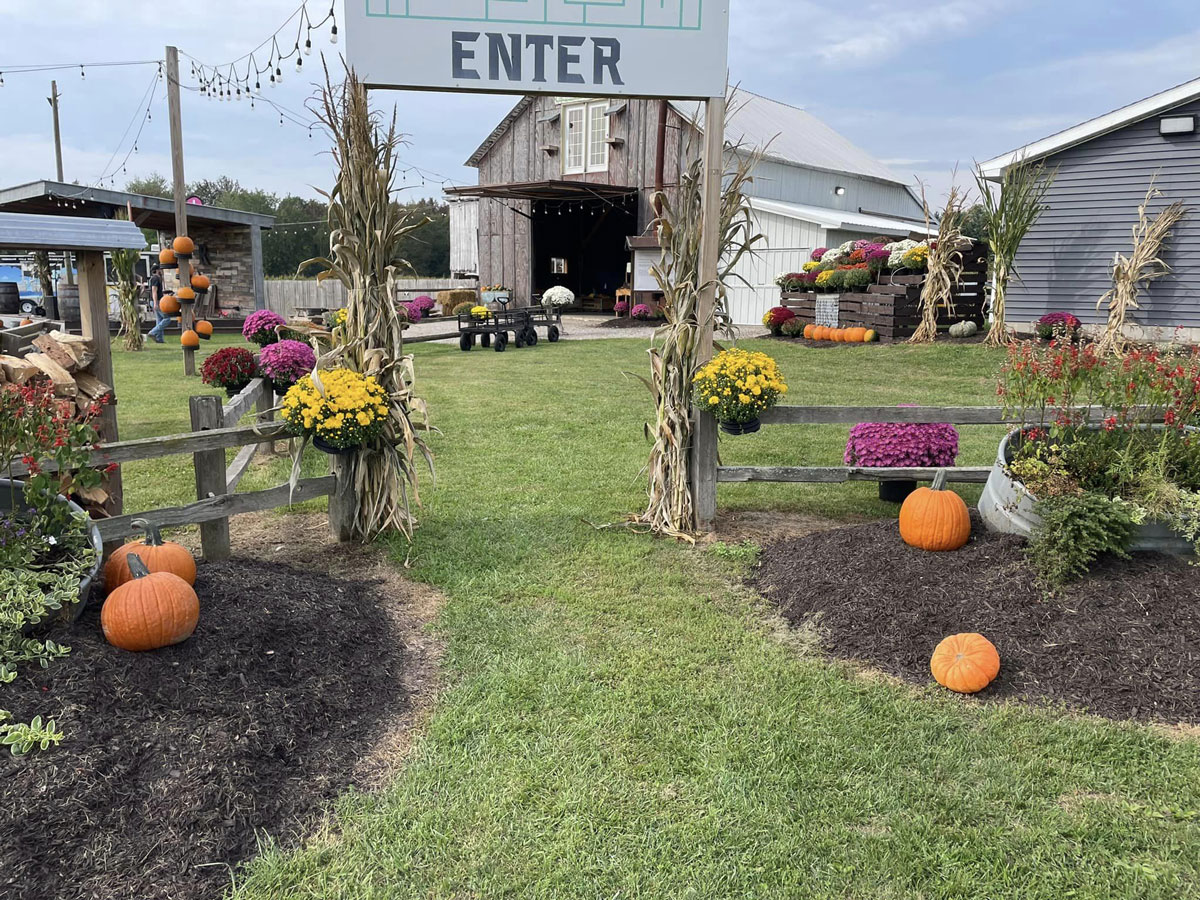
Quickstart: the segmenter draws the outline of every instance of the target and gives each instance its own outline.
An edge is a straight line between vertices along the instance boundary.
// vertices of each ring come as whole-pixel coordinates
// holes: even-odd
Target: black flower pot
[[[316,449],[333,456],[345,455],[350,453],[356,448],[343,448],[337,447],[329,443],[319,436],[314,435],[312,439],[312,444]]]
[[[917,487],[917,482],[913,480],[886,480],[880,482],[878,488],[878,495],[880,500],[893,503],[902,503]]]
[[[761,427],[761,422],[757,417],[745,422],[730,422],[722,421],[719,426],[722,432],[732,435],[740,435],[751,434],[759,431]]]

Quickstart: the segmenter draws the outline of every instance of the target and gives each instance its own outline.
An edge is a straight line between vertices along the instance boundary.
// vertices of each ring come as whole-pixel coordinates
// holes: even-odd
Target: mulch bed
[[[624,329],[653,329],[664,323],[664,319],[648,319],[644,320],[634,319],[630,317],[621,317],[607,320],[600,323],[597,327],[605,328]]]
[[[1153,554],[1137,554],[1129,561],[1111,559],[1098,564],[1086,579],[1049,596],[1039,587],[1022,551],[1023,538],[988,533],[973,512],[974,534],[968,546],[954,553],[926,553],[903,544],[894,521],[835,529],[767,546],[753,579],[755,587],[775,602],[787,620],[797,626],[815,626],[825,650],[833,656],[858,661],[911,682],[930,684],[929,657],[942,636],[965,631],[981,632],[997,646],[1003,663],[998,679],[976,697],[1058,703],[1112,718],[1200,724],[1200,573],[1184,560]]]
[[[788,343],[797,344],[816,349],[847,349],[877,346],[887,346],[889,342],[879,341],[869,343],[857,342],[816,341],[798,337],[765,335],[770,339]],[[982,331],[968,338],[953,338],[944,333],[937,335],[936,344],[967,345],[983,343],[986,337],[986,333]],[[904,338],[892,343],[904,343]]]
[[[55,716],[66,737],[60,746],[19,758],[0,756],[0,896],[7,898],[121,898],[187,900],[222,896],[233,868],[255,854],[259,833],[286,843],[311,829],[321,811],[353,782],[355,767],[392,714],[410,704],[401,682],[407,652],[381,604],[378,586],[248,559],[201,565],[196,587],[201,600],[201,619],[194,637],[179,645],[148,653],[127,653],[106,644],[99,626],[99,602],[93,602],[71,633],[61,636],[73,653],[44,670],[27,667],[3,692],[3,705],[25,721],[37,712]]]

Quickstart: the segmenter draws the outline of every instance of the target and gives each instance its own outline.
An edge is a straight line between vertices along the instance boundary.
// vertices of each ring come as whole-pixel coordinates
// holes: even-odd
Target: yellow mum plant
[[[697,372],[693,379],[696,404],[714,415],[727,431],[757,430],[741,427],[756,423],[761,413],[777,403],[779,398],[787,392],[787,385],[775,361],[766,354],[734,348],[723,351]]]
[[[481,319],[485,319],[488,317],[490,310],[485,306],[481,305],[477,305],[471,308],[470,313],[473,318]]]
[[[327,322],[330,329],[344,326],[348,316],[348,309],[344,307],[333,311],[329,316]]]
[[[288,390],[282,401],[282,415],[291,433],[298,435],[308,435],[316,442],[341,450],[362,446],[379,435],[388,416],[387,398],[382,387],[371,377],[343,368],[318,372],[315,380],[312,374],[305,375]]]
[[[818,274],[815,282],[818,287],[825,287],[834,274],[834,270],[826,270],[819,273]]]
[[[807,261],[802,266],[802,271],[806,273],[816,270],[821,266],[821,263],[817,261]]]

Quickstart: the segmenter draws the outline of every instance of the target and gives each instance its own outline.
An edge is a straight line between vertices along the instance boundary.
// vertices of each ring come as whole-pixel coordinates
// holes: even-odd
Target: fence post
[[[226,456],[224,448],[193,453],[197,496],[198,501],[226,493]],[[228,517],[200,524],[203,559],[211,561],[228,559],[231,553]],[[224,418],[221,400],[217,395],[189,397],[189,405],[192,431],[196,432],[224,427]]]
[[[331,535],[339,542],[348,542],[353,539],[353,525],[357,512],[357,499],[355,490],[352,458],[350,454],[338,454],[331,456],[330,470],[336,480],[335,487],[328,499],[328,522]]]
[[[275,415],[273,411],[274,407],[274,396],[273,385],[269,379],[263,378],[255,408],[256,412],[256,424],[262,424],[274,421]],[[269,445],[268,450],[272,455],[276,453],[276,442],[272,441]]]

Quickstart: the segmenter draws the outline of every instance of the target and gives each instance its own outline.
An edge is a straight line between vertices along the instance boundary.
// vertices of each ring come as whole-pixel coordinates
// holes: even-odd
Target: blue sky
[[[804,107],[884,161],[904,179],[923,178],[935,198],[946,191],[956,165],[963,181],[973,159],[981,160],[1200,75],[1200,22],[1195,21],[1196,0],[1156,0],[1136,4],[1114,0],[945,0],[839,3],[798,0],[731,0],[730,78],[750,90]],[[60,82],[67,179],[90,183],[106,172],[121,186],[128,177],[156,171],[170,174],[163,89],[155,90],[151,117],[123,174],[119,165],[131,146],[132,135],[121,138],[131,120],[136,131],[155,67],[88,68],[30,74],[10,71],[18,65],[159,59],[167,42],[208,63],[235,59],[267,37],[293,12],[300,0],[219,0],[173,5],[145,0],[0,0],[0,73],[0,185],[54,175],[48,96],[50,77]],[[331,181],[331,168],[320,139],[294,124],[279,125],[279,116],[264,104],[215,103],[188,91],[183,98],[188,179],[230,175],[246,185],[308,196]],[[461,165],[513,102],[513,97],[399,93],[373,95],[377,103],[397,103],[401,128],[409,135],[406,161],[462,183],[473,183],[476,172]],[[288,66],[283,85],[264,94],[290,110],[302,111],[314,81],[315,52],[301,77]],[[420,186],[420,174],[408,175],[416,193],[437,193],[436,185]],[[314,34],[314,49],[333,50],[325,34]],[[325,14],[326,0],[308,5],[315,18]]]

